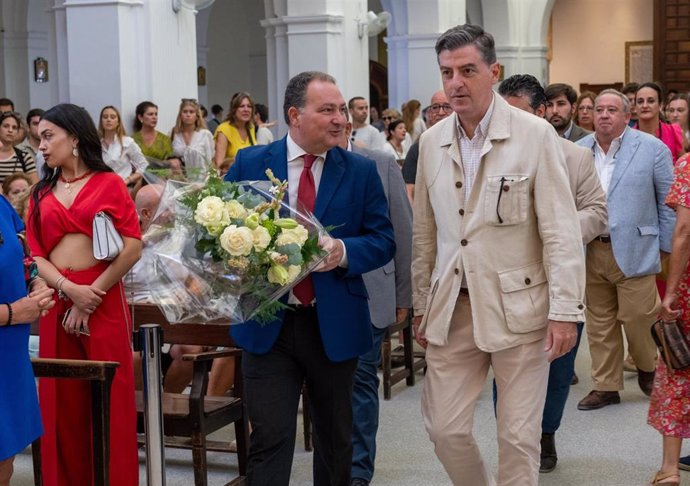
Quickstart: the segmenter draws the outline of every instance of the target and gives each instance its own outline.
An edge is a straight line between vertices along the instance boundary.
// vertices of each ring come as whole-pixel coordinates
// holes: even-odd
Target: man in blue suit
[[[593,151],[597,171],[608,202],[608,230],[588,244],[586,265],[587,333],[592,361],[593,390],[578,403],[578,410],[592,410],[620,402],[619,391],[623,389],[623,358],[624,346],[621,326],[625,328],[629,351],[638,368],[638,384],[646,395],[651,395],[655,366],[656,348],[649,331],[661,304],[655,281],[663,259],[671,250],[671,240],[675,222],[674,212],[665,205],[665,199],[673,179],[671,152],[662,141],[643,132],[629,128],[630,106],[626,96],[616,90],[603,90],[595,101],[595,133],[576,142]]]
[[[248,148],[239,152],[226,177],[229,181],[266,180],[265,170],[270,168],[278,179],[288,180],[288,196],[291,207],[313,205],[313,213],[324,226],[334,226],[330,237],[323,238],[321,246],[330,253],[319,269],[299,283],[289,295],[287,302],[290,307],[273,322],[263,326],[251,321],[231,327],[232,338],[243,348],[244,384],[249,417],[252,427],[248,469],[249,486],[288,486],[295,444],[296,414],[302,385],[305,381],[310,392],[314,430],[314,485],[349,486],[352,455],[352,387],[357,358],[372,347],[371,322],[362,274],[387,264],[395,253],[395,241],[382,184],[373,161],[337,147],[346,125],[344,100],[331,76],[317,72],[304,72],[292,78],[285,89],[284,115],[290,131],[286,137],[269,145]]]

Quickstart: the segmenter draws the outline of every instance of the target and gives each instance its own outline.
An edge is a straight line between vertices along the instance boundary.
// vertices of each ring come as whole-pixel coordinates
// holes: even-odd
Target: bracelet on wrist
[[[56,280],[55,287],[58,292],[58,298],[63,300],[67,300],[68,298],[64,291],[62,290],[62,286],[67,279],[65,276],[61,276]]]
[[[12,323],[13,316],[13,312],[12,307],[10,303],[4,303],[8,310],[8,317],[7,322],[2,326],[10,326]]]

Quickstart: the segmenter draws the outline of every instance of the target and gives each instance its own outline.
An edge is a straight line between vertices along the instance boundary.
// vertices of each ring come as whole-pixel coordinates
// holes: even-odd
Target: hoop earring
[[[72,151],[72,153],[74,157],[78,157],[79,156],[79,152],[77,147],[74,147]]]

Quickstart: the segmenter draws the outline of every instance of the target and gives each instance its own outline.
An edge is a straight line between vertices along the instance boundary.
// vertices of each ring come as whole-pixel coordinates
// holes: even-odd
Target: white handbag
[[[107,213],[101,211],[95,214],[93,221],[93,253],[96,260],[104,260],[109,261],[115,259],[123,249],[123,241],[121,236],[115,228],[111,218]]]

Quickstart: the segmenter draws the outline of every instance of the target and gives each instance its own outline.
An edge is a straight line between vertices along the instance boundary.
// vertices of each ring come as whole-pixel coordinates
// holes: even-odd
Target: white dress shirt
[[[596,142],[594,147],[595,167],[605,194],[608,196],[608,190],[613,172],[615,167],[616,156],[621,146],[623,138],[630,128],[626,127],[623,132],[619,137],[613,139],[609,147],[608,152],[605,152],[597,140],[596,133],[594,136]]]
[[[494,99],[492,96],[492,100],[485,114],[476,128],[473,138],[469,138],[462,127],[459,118],[456,117],[456,121],[459,145],[461,156],[464,175],[465,203],[469,200],[474,182],[481,162],[481,157],[486,153],[484,146],[488,132],[488,126],[494,107]]]
[[[123,136],[121,140],[116,136],[111,144],[107,147],[105,140],[101,141],[102,145],[104,162],[116,172],[123,180],[130,176],[133,172],[143,173],[147,167],[148,163],[141,150],[131,137]]]
[[[186,144],[182,133],[176,133],[172,141],[173,154],[178,157],[183,157],[186,150],[194,150],[203,156],[203,157],[208,165],[213,160],[215,149],[215,145],[213,140],[213,136],[209,130],[205,129],[199,129],[194,132],[190,141],[189,145]]]

